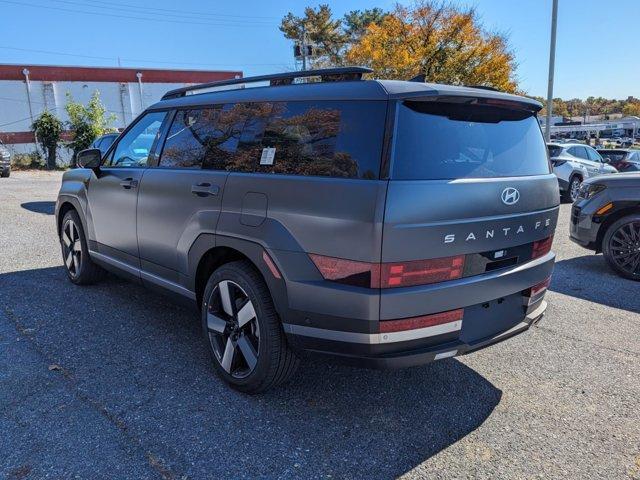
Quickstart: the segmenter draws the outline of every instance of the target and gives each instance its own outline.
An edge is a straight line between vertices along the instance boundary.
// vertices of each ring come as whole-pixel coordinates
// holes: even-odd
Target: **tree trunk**
[[[56,149],[54,148],[50,148],[48,149],[47,150],[47,169],[52,170],[56,168]]]

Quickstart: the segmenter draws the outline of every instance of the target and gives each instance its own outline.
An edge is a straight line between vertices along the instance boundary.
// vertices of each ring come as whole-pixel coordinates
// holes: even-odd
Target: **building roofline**
[[[198,70],[116,67],[74,66],[66,66],[27,64],[0,64],[0,80],[24,80],[24,69],[29,70],[30,81],[67,81],[90,82],[116,82],[125,83],[138,81],[137,73],[142,73],[141,81],[145,83],[203,83],[230,79],[243,76],[243,71],[221,70]]]

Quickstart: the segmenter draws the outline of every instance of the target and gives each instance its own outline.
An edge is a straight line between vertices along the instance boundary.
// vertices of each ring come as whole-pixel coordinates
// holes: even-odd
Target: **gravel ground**
[[[377,372],[306,361],[293,382],[263,396],[248,397],[226,388],[214,375],[200,336],[198,314],[112,276],[98,286],[74,287],[65,277],[55,234],[53,208],[61,174],[16,172],[0,182],[0,463],[0,478],[397,478],[640,478],[640,382],[637,375],[640,364],[640,285],[612,275],[602,259],[568,241],[569,205],[563,205],[554,247],[558,256],[545,319],[529,332],[478,353],[403,371]]]

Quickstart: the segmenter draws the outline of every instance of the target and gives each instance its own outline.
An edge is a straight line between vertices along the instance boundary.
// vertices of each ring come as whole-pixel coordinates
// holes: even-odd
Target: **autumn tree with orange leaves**
[[[427,82],[467,85],[481,85],[494,87],[507,92],[516,92],[515,61],[505,36],[484,29],[474,8],[464,8],[451,3],[432,0],[418,0],[410,6],[397,5],[392,12],[377,12],[373,17],[370,11],[352,12],[342,20],[333,20],[328,5],[321,5],[317,10],[322,12],[322,28],[314,28],[314,23],[318,21],[318,15],[311,15],[315,10],[307,7],[304,17],[295,17],[291,13],[284,19],[281,28],[288,38],[295,38],[295,31],[285,28],[297,21],[298,26],[302,23],[314,32],[330,31],[331,54],[323,58],[323,67],[329,59],[333,65],[350,64],[368,66],[374,70],[374,76],[378,78],[409,79],[423,74]],[[354,24],[359,25],[359,35],[348,35]]]

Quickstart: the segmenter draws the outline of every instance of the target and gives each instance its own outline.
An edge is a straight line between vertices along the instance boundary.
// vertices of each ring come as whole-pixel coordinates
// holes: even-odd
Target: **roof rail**
[[[183,97],[189,92],[217,87],[260,82],[265,81],[269,81],[271,85],[285,85],[292,84],[296,78],[302,78],[320,76],[323,81],[354,80],[360,80],[363,74],[370,73],[374,70],[363,67],[341,67],[337,68],[333,68],[290,72],[268,75],[240,78],[218,81],[184,87],[172,90],[166,93],[161,100]]]

